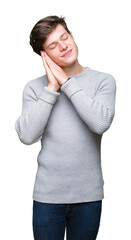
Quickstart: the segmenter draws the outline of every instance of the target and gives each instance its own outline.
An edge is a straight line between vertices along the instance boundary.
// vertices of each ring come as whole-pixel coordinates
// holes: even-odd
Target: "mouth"
[[[72,50],[73,49],[70,50],[66,53],[63,55],[61,56],[64,57],[69,56],[71,54]]]

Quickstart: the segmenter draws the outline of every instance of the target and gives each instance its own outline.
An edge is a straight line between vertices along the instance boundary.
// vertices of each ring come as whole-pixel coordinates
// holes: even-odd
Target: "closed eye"
[[[48,47],[51,49],[55,48],[56,44],[54,44],[56,43],[52,44]]]
[[[64,40],[68,38],[68,37],[66,33],[62,36],[63,41]]]
[[[61,38],[63,40],[69,39],[68,38],[68,37],[67,33],[66,33],[62,35]],[[49,47],[49,49],[54,49],[55,48],[57,43],[52,43]]]

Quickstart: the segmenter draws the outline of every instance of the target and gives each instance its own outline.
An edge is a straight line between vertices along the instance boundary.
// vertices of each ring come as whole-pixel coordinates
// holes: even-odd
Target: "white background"
[[[51,15],[65,16],[68,27],[73,34],[79,49],[79,55],[78,59],[81,65],[85,67],[88,66],[93,69],[109,73],[113,75],[116,81],[117,86],[116,103],[116,112],[114,120],[110,129],[103,135],[102,142],[102,166],[105,185],[104,186],[105,198],[103,202],[101,221],[100,227],[97,239],[102,240],[131,239],[130,225],[131,205],[131,194],[130,190],[131,176],[131,142],[130,138],[131,130],[130,123],[131,125],[131,83],[131,34],[131,12],[130,1],[126,0],[110,0],[72,1],[43,1],[39,0],[17,1],[14,0],[10,1],[5,1],[0,7],[1,11],[0,18],[0,55],[1,59],[0,70],[1,68],[0,95],[1,99],[0,104],[1,118],[0,131],[1,135],[0,184],[0,239],[27,240],[33,240],[32,223],[32,195],[37,165],[37,156],[40,149],[40,141],[32,145],[25,145],[20,142],[14,128],[15,121],[19,117],[22,107],[22,94],[25,84],[30,80],[46,74],[42,62],[41,57],[34,52],[29,44],[29,35],[31,30],[37,21],[44,17]]]

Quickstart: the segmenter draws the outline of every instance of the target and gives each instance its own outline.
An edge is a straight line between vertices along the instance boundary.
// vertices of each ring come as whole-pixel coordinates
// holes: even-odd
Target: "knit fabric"
[[[21,114],[15,123],[15,129],[21,142],[28,145],[41,141],[41,148],[37,157],[38,165],[34,186],[32,198],[37,201],[48,203],[70,203],[85,202],[101,200],[104,198],[104,183],[101,164],[101,141],[103,133],[107,131],[111,125],[115,114],[116,81],[111,74],[94,70],[87,66],[82,73],[69,76],[71,78],[63,84],[57,92],[47,88],[48,82],[46,75],[28,81],[24,88],[23,93],[22,109]]]

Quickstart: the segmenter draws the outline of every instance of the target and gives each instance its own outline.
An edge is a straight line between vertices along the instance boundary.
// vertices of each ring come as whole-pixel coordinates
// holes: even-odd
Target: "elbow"
[[[42,139],[42,135],[41,135],[37,138],[31,138],[27,137],[27,134],[26,137],[21,136],[23,137],[21,137],[19,136],[20,141],[25,144],[27,145],[31,145],[37,142]]]
[[[31,139],[26,133],[26,135],[23,133],[17,132],[19,139],[22,143],[26,145],[30,145],[34,143],[33,139]]]
[[[31,145],[35,142],[33,141],[32,140],[28,138],[29,139],[22,137],[24,136],[19,136],[20,141],[24,144],[27,145]]]
[[[113,121],[114,117],[114,113],[112,112],[109,117],[100,121],[96,121],[98,122],[94,124],[94,128],[91,130],[94,132],[100,135],[101,135],[107,131],[110,127]]]
[[[108,125],[109,126],[105,125],[107,126],[103,125],[102,125],[100,126],[96,127],[98,128],[93,129],[93,133],[94,132],[100,135],[101,135],[108,130],[110,126]]]
[[[15,129],[20,141],[24,144],[29,145],[30,145],[34,143],[33,139],[31,138],[27,131],[24,131],[20,126],[16,120],[15,127]]]
[[[16,121],[15,125],[15,129],[18,135],[19,139],[23,144],[30,145],[37,142],[42,139],[43,133],[43,132],[39,134],[33,134],[32,130],[24,126],[24,128],[22,124],[20,124],[20,121]]]

